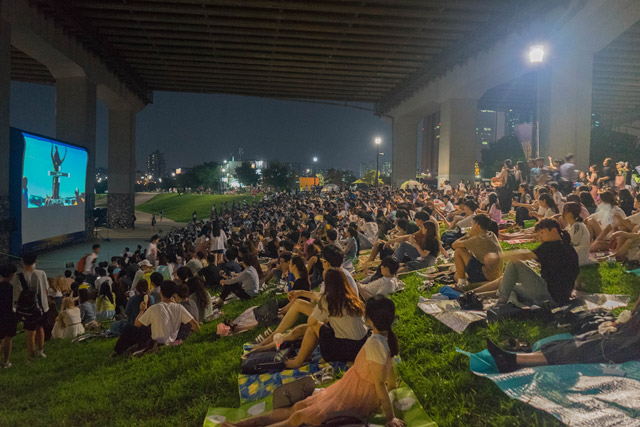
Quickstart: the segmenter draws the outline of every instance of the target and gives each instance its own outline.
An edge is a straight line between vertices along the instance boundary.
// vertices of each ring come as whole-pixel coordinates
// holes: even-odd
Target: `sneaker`
[[[43,350],[41,350],[37,352],[36,357],[46,358],[47,357],[45,353],[44,354]]]
[[[9,362],[7,362],[3,364],[3,368],[6,369],[13,367],[11,366],[13,365]]]

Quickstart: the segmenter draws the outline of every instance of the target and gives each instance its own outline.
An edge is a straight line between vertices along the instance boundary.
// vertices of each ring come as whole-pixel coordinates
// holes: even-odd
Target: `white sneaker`
[[[9,362],[7,362],[3,364],[3,368],[7,369],[12,367],[12,364]]]
[[[41,350],[37,352],[37,357],[47,358],[45,357],[47,357],[45,353]]]

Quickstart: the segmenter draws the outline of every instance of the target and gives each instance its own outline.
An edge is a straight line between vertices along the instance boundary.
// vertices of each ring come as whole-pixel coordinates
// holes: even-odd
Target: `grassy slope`
[[[9,390],[0,401],[0,425],[132,425],[201,425],[208,406],[238,406],[237,376],[240,366],[241,343],[254,338],[261,330],[255,330],[238,336],[216,339],[215,324],[207,324],[200,333],[178,348],[163,348],[157,354],[129,360],[108,358],[115,341],[107,340],[76,344],[58,340],[47,344],[48,358],[27,366],[23,333],[14,340],[14,369],[0,371],[0,390]],[[483,350],[485,336],[501,342],[511,336],[532,341],[560,331],[539,323],[509,320],[457,334],[417,309],[419,278],[411,274],[404,279],[407,284],[406,291],[393,296],[398,312],[395,329],[400,341],[403,363],[400,368],[403,377],[412,387],[429,415],[440,425],[478,426],[523,425],[559,425],[554,418],[518,401],[507,398],[491,381],[473,375],[469,370],[467,358],[455,352],[455,346],[470,351]],[[588,292],[629,293],[634,302],[640,292],[640,278],[624,273],[622,266],[603,264],[582,269]],[[224,307],[229,317],[233,318],[250,306],[261,302],[266,297],[259,297],[256,301],[231,303]]]
[[[235,201],[236,205],[244,200],[248,203],[253,203],[253,197],[250,195],[218,195],[196,194],[158,194],[150,200],[136,207],[138,210],[149,213],[157,213],[162,210],[165,217],[178,222],[190,222],[192,218],[192,212],[196,209],[199,219],[209,218],[212,205],[216,205],[217,208],[225,203],[231,204]],[[263,196],[259,195],[258,200]]]

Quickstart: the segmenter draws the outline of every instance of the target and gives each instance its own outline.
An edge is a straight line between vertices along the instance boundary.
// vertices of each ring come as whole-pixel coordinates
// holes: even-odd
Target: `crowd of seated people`
[[[44,313],[57,308],[52,336],[65,339],[106,324],[112,334],[118,336],[114,355],[153,351],[160,345],[177,345],[190,336],[222,306],[233,299],[252,300],[271,284],[277,284],[287,297],[279,309],[279,325],[251,351],[258,352],[272,349],[287,341],[301,341],[297,355],[285,362],[288,369],[305,365],[317,347],[325,361],[356,361],[349,381],[362,381],[364,396],[358,411],[387,404],[383,393],[389,382],[384,370],[397,348],[384,312],[393,312],[393,304],[386,297],[402,287],[396,275],[434,266],[439,258],[455,266],[455,288],[485,297],[496,297],[499,304],[553,306],[568,304],[580,282],[579,267],[596,261],[598,253],[608,251],[609,260],[640,262],[640,197],[635,186],[617,187],[614,182],[594,177],[594,170],[580,177],[569,155],[562,165],[546,166],[535,159],[529,164],[507,162],[492,186],[466,184],[400,191],[389,187],[333,193],[274,194],[253,205],[221,210],[212,221],[200,221],[151,239],[147,248],[125,249],[121,255],[100,263],[98,245],[86,258],[82,269],[48,280],[44,271],[35,269],[35,255],[25,254],[20,277],[12,264],[1,268],[0,319],[4,319],[1,333],[6,366],[10,366],[10,347],[17,300],[25,282],[34,291],[42,314],[25,321],[29,357],[44,356]],[[561,363],[559,353],[585,353],[574,349],[594,345],[577,343],[555,344],[559,349],[531,356],[508,354],[491,343],[490,350],[506,370],[532,364]],[[326,408],[316,398],[267,416],[275,423],[293,419],[313,423]],[[535,250],[502,251],[500,242],[507,234],[541,242]],[[344,385],[346,375],[334,389],[350,397],[352,384]],[[619,336],[626,337],[631,326],[619,326]],[[390,423],[394,422],[393,409],[384,408]],[[608,353],[604,356],[618,361],[632,354],[631,350],[616,359]],[[371,250],[366,258],[360,259],[363,250]],[[565,360],[578,360],[575,354]]]

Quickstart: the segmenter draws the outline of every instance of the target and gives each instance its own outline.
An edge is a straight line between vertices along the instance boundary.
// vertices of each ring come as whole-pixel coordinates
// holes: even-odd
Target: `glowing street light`
[[[318,162],[318,157],[313,157],[313,162],[316,163]]]
[[[541,85],[541,67],[537,67],[536,78],[537,82],[535,118],[532,124],[532,147],[535,147],[536,158],[540,156],[540,137],[539,133],[540,121]],[[541,65],[544,59],[545,51],[544,46],[540,45],[531,45],[529,51],[529,60],[532,65],[537,66]]]
[[[530,47],[529,55],[529,59],[532,64],[539,63],[543,62],[544,56],[544,47],[541,45],[534,45]]]
[[[376,137],[374,140],[376,147],[376,171],[374,187],[376,188],[378,187],[379,173],[379,160],[380,154],[379,149],[382,141],[382,137]]]

